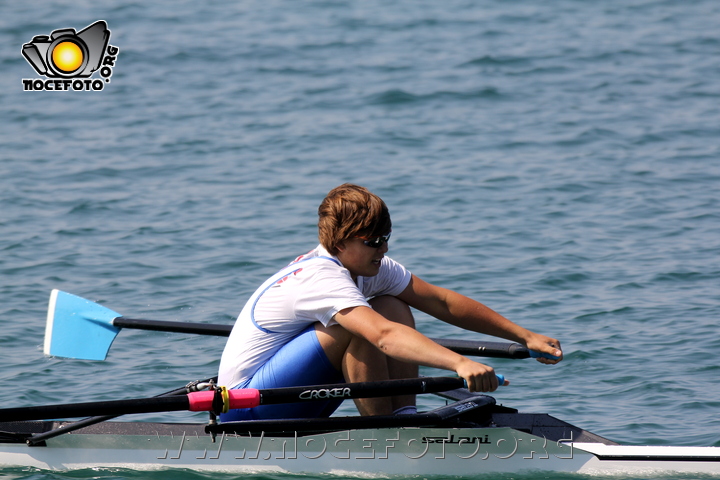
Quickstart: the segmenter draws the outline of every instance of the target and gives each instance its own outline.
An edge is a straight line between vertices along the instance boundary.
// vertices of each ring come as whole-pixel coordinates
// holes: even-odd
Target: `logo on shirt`
[[[300,268],[296,270],[287,275],[276,282],[275,285],[278,285],[288,280],[289,277],[292,276],[296,275],[304,269]]]

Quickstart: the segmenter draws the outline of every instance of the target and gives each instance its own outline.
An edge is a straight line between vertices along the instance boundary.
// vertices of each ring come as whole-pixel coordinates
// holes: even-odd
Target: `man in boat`
[[[470,391],[491,392],[499,386],[493,369],[444,348],[415,330],[412,307],[448,323],[470,331],[501,337],[525,345],[528,349],[551,355],[557,359],[537,358],[540,363],[553,364],[563,359],[559,340],[526,330],[480,303],[458,293],[427,283],[387,256],[391,225],[388,209],[382,199],[360,186],[346,183],[330,191],[318,209],[320,246],[299,257],[259,287],[246,304],[235,323],[221,359],[218,383],[229,388],[268,388],[348,382],[357,382],[418,377],[418,365],[454,371],[465,380]],[[329,397],[323,401],[261,406],[250,409],[233,410],[221,416],[222,421],[281,418],[309,418],[329,416],[343,400]],[[356,399],[355,404],[362,415],[415,413],[415,397],[409,395],[389,398]]]

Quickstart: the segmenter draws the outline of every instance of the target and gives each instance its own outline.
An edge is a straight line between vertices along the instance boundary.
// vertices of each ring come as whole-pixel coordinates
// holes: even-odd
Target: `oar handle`
[[[518,343],[490,342],[482,342],[469,340],[453,339],[440,339],[432,338],[435,342],[455,352],[465,356],[476,356],[500,358],[523,359],[530,358],[531,354],[529,350],[524,346]]]
[[[529,354],[531,358],[544,358],[553,360],[557,360],[561,357],[556,356],[546,353],[529,350]]]

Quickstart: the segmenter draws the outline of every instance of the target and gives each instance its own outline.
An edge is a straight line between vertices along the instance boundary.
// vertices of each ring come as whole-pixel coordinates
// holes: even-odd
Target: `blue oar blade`
[[[112,326],[112,320],[121,315],[107,308],[93,302],[71,294],[57,290],[53,290],[50,296],[44,346],[44,353],[48,355],[70,358],[92,360],[104,360],[120,328]]]

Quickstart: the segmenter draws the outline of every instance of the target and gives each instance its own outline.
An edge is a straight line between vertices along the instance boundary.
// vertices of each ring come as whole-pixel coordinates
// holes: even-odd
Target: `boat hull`
[[[94,467],[145,469],[176,468],[206,471],[316,473],[399,475],[415,474],[458,475],[476,474],[480,472],[513,472],[528,470],[576,471],[594,456],[574,451],[567,445],[542,439],[510,428],[417,428],[349,430],[310,435],[274,436],[243,436],[233,433],[221,433],[214,439],[195,425],[138,424],[138,431],[128,434],[74,433],[48,440],[44,446],[29,447],[23,444],[0,444],[0,464],[29,466],[43,469],[68,470]]]
[[[513,426],[492,425],[476,428],[418,427],[351,429],[314,433],[285,431],[281,435],[258,432],[221,431],[214,436],[206,432],[205,425],[108,422],[49,439],[40,446],[29,446],[22,442],[0,444],[0,465],[31,467],[50,470],[70,470],[90,468],[124,468],[140,470],[173,469],[243,473],[262,472],[372,476],[413,475],[476,475],[480,473],[539,471],[588,473],[592,474],[670,472],[720,473],[720,447],[642,447],[617,445],[578,429],[563,429],[569,438],[558,438],[548,419],[567,425],[547,415],[519,414]],[[39,431],[50,428],[48,422],[29,422]],[[572,442],[572,437],[579,434],[584,442]],[[524,422],[527,428],[518,428]]]

